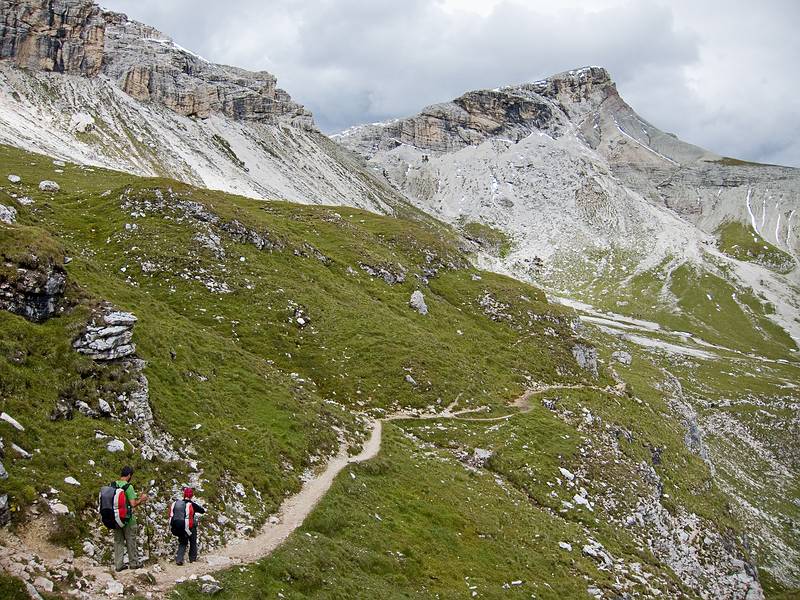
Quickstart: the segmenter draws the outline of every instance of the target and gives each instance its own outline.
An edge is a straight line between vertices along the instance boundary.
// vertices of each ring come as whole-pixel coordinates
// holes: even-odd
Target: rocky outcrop
[[[425,108],[419,115],[382,124],[357,127],[336,137],[347,146],[368,157],[380,151],[388,151],[403,145],[409,145],[424,151],[437,152],[449,152],[480,144],[492,138],[500,138],[516,142],[536,131],[547,132],[554,137],[559,137],[572,115],[586,110],[587,100],[591,106],[597,106],[610,97],[617,95],[616,87],[605,69],[597,67],[587,68],[563,73],[539,82],[490,90],[481,90],[469,92],[454,100]]]
[[[14,223],[17,217],[17,213],[16,209],[0,204],[0,222],[4,223],[9,225]]]
[[[409,304],[410,307],[418,312],[419,314],[424,316],[428,314],[428,307],[425,301],[424,295],[421,291],[417,290],[412,294]]]
[[[579,367],[591,373],[594,378],[599,377],[598,365],[597,361],[598,353],[596,348],[582,344],[577,344],[572,349],[572,353]]]
[[[87,355],[96,361],[109,361],[132,356],[136,350],[133,340],[133,328],[137,320],[133,314],[106,309],[103,313],[96,315],[92,323],[88,325],[81,336],[73,343],[73,347],[79,352]]]
[[[55,264],[49,260],[33,255],[27,255],[23,264],[7,260],[0,268],[0,309],[8,311],[35,322],[41,322],[57,314],[66,286],[66,273],[62,266]]]
[[[0,59],[8,59],[21,68],[94,76],[100,73],[103,60],[105,37],[105,21],[101,8],[93,2],[82,0],[0,0]]]
[[[301,127],[313,128],[313,120],[310,113],[293,101],[286,92],[278,88],[276,78],[268,72],[251,72],[237,68],[213,64],[178,46],[167,36],[151,27],[129,20],[124,14],[106,13],[106,49],[103,73],[114,79],[125,92],[138,100],[159,103],[182,115],[206,119],[213,113],[221,113],[234,120],[268,122],[280,119]]]
[[[181,115],[206,119],[216,112],[238,121],[273,122],[279,120],[303,128],[314,129],[312,115],[278,87],[276,78],[269,73],[249,71],[210,63],[175,44],[171,39],[152,27],[130,20],[123,14],[104,11],[91,0],[0,0],[0,57],[26,69],[89,76],[104,75],[114,80],[124,91],[137,100],[158,103]]]

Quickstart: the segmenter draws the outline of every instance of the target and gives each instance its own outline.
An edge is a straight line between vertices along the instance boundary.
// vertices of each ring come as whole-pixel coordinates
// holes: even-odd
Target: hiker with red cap
[[[184,557],[187,545],[189,546],[189,562],[195,562],[197,558],[197,515],[205,513],[205,508],[193,501],[194,492],[192,488],[186,486],[183,490],[183,499],[173,502],[170,508],[170,529],[179,541],[176,557],[176,564],[180,566],[184,564]]]

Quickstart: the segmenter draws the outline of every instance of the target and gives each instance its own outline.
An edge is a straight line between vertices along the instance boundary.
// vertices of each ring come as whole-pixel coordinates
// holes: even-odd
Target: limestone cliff
[[[277,86],[277,78],[266,72],[253,73],[241,69],[213,64],[176,45],[171,39],[154,28],[131,20],[122,14],[104,11],[92,0],[0,0],[0,57],[26,69],[90,76],[103,75],[113,80],[127,93],[137,100],[158,103],[181,115],[207,118],[213,113],[220,113],[234,120],[265,122],[281,120],[303,127],[313,128],[312,115]]]
[[[13,61],[17,66],[30,69],[95,76],[100,73],[103,60],[106,24],[101,10],[95,3],[81,0],[1,0],[0,5],[0,58]]]

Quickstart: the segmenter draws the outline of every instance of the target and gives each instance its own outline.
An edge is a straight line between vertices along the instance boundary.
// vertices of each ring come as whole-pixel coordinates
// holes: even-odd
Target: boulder
[[[133,343],[133,327],[137,320],[135,316],[129,313],[117,311],[106,308],[106,312],[94,316],[92,324],[87,325],[82,336],[73,343],[73,347],[79,352],[85,354],[98,361],[110,361],[132,356],[137,349]]]
[[[89,541],[85,541],[82,546],[83,552],[86,556],[91,557],[95,556],[97,550],[95,546]]]
[[[49,192],[54,193],[60,191],[60,187],[58,183],[49,180],[45,180],[40,182],[39,187],[40,191],[45,192]]]
[[[17,217],[17,213],[16,209],[0,204],[0,222],[10,225],[14,223]]]
[[[576,361],[581,368],[588,371],[596,378],[599,376],[597,360],[598,354],[596,348],[581,344],[573,346],[572,351]]]
[[[8,479],[9,475],[2,462],[0,462],[0,481]]]
[[[8,180],[13,184],[17,184],[21,182],[21,178],[17,175],[11,174],[12,175],[8,175]]]
[[[409,302],[409,306],[418,312],[422,315],[428,315],[428,310],[423,293],[418,290],[413,293]]]
[[[32,600],[43,600],[42,596],[40,595],[38,591],[34,586],[34,585],[29,582],[25,582],[26,591]]]
[[[617,351],[612,354],[612,359],[619,363],[627,366],[631,365],[632,361],[632,357],[630,353],[623,351]]]
[[[24,449],[17,445],[12,443],[11,447],[21,458],[26,459],[31,459],[33,455]]]
[[[115,439],[110,441],[109,441],[106,447],[108,452],[113,453],[121,452],[125,451],[125,444],[121,440]]]
[[[36,589],[42,591],[49,593],[52,593],[54,589],[54,583],[50,580],[43,577],[38,577],[34,580],[33,584]]]
[[[488,462],[492,457],[494,453],[490,450],[479,448],[475,448],[470,462],[473,466],[481,468],[485,467]]]
[[[112,414],[113,412],[112,408],[108,402],[103,399],[100,399],[98,404],[100,413],[103,415],[108,416]]]
[[[79,486],[81,485],[79,481],[73,477],[69,476],[64,479],[64,482],[68,484],[68,485]]]
[[[73,408],[65,398],[59,398],[50,416],[51,421],[71,420],[73,416]]]
[[[223,590],[222,586],[216,582],[206,582],[208,583],[203,583],[200,589],[201,593],[208,595],[215,595]]]
[[[124,594],[124,588],[123,584],[113,579],[109,580],[106,586],[105,593],[107,596],[112,597],[120,596]]]
[[[21,316],[33,322],[42,322],[53,316],[56,312],[66,286],[66,273],[62,265],[56,263],[56,259],[52,257],[46,259],[31,255],[22,263],[11,263],[16,267],[13,276],[0,277],[0,308]]]
[[[64,516],[69,514],[69,508],[62,503],[56,502],[50,505],[51,513],[57,516]]]
[[[0,420],[5,421],[17,430],[20,431],[25,431],[24,427],[16,420],[5,412],[0,413]]]

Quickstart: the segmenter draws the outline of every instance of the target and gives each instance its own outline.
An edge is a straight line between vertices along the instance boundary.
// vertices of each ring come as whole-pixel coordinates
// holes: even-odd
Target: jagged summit
[[[570,121],[600,107],[608,98],[618,98],[617,89],[608,71],[601,67],[585,67],[560,73],[538,81],[492,89],[470,91],[451,101],[433,105],[423,109],[419,115],[386,123],[352,128],[336,137],[359,153],[370,156],[375,152],[406,144],[434,152],[446,152],[481,143],[492,137],[509,138],[516,142],[536,131],[542,131],[553,137],[561,136]]]
[[[0,0],[0,58],[12,61],[16,66],[28,69],[93,77],[102,75],[111,79],[135,99],[161,104],[181,115],[207,118],[216,112],[235,120],[263,122],[285,121],[304,127],[313,127],[312,115],[277,86],[277,79],[268,72],[255,72],[211,63],[181,47],[155,28],[129,19],[124,14],[105,11],[91,0]]]

